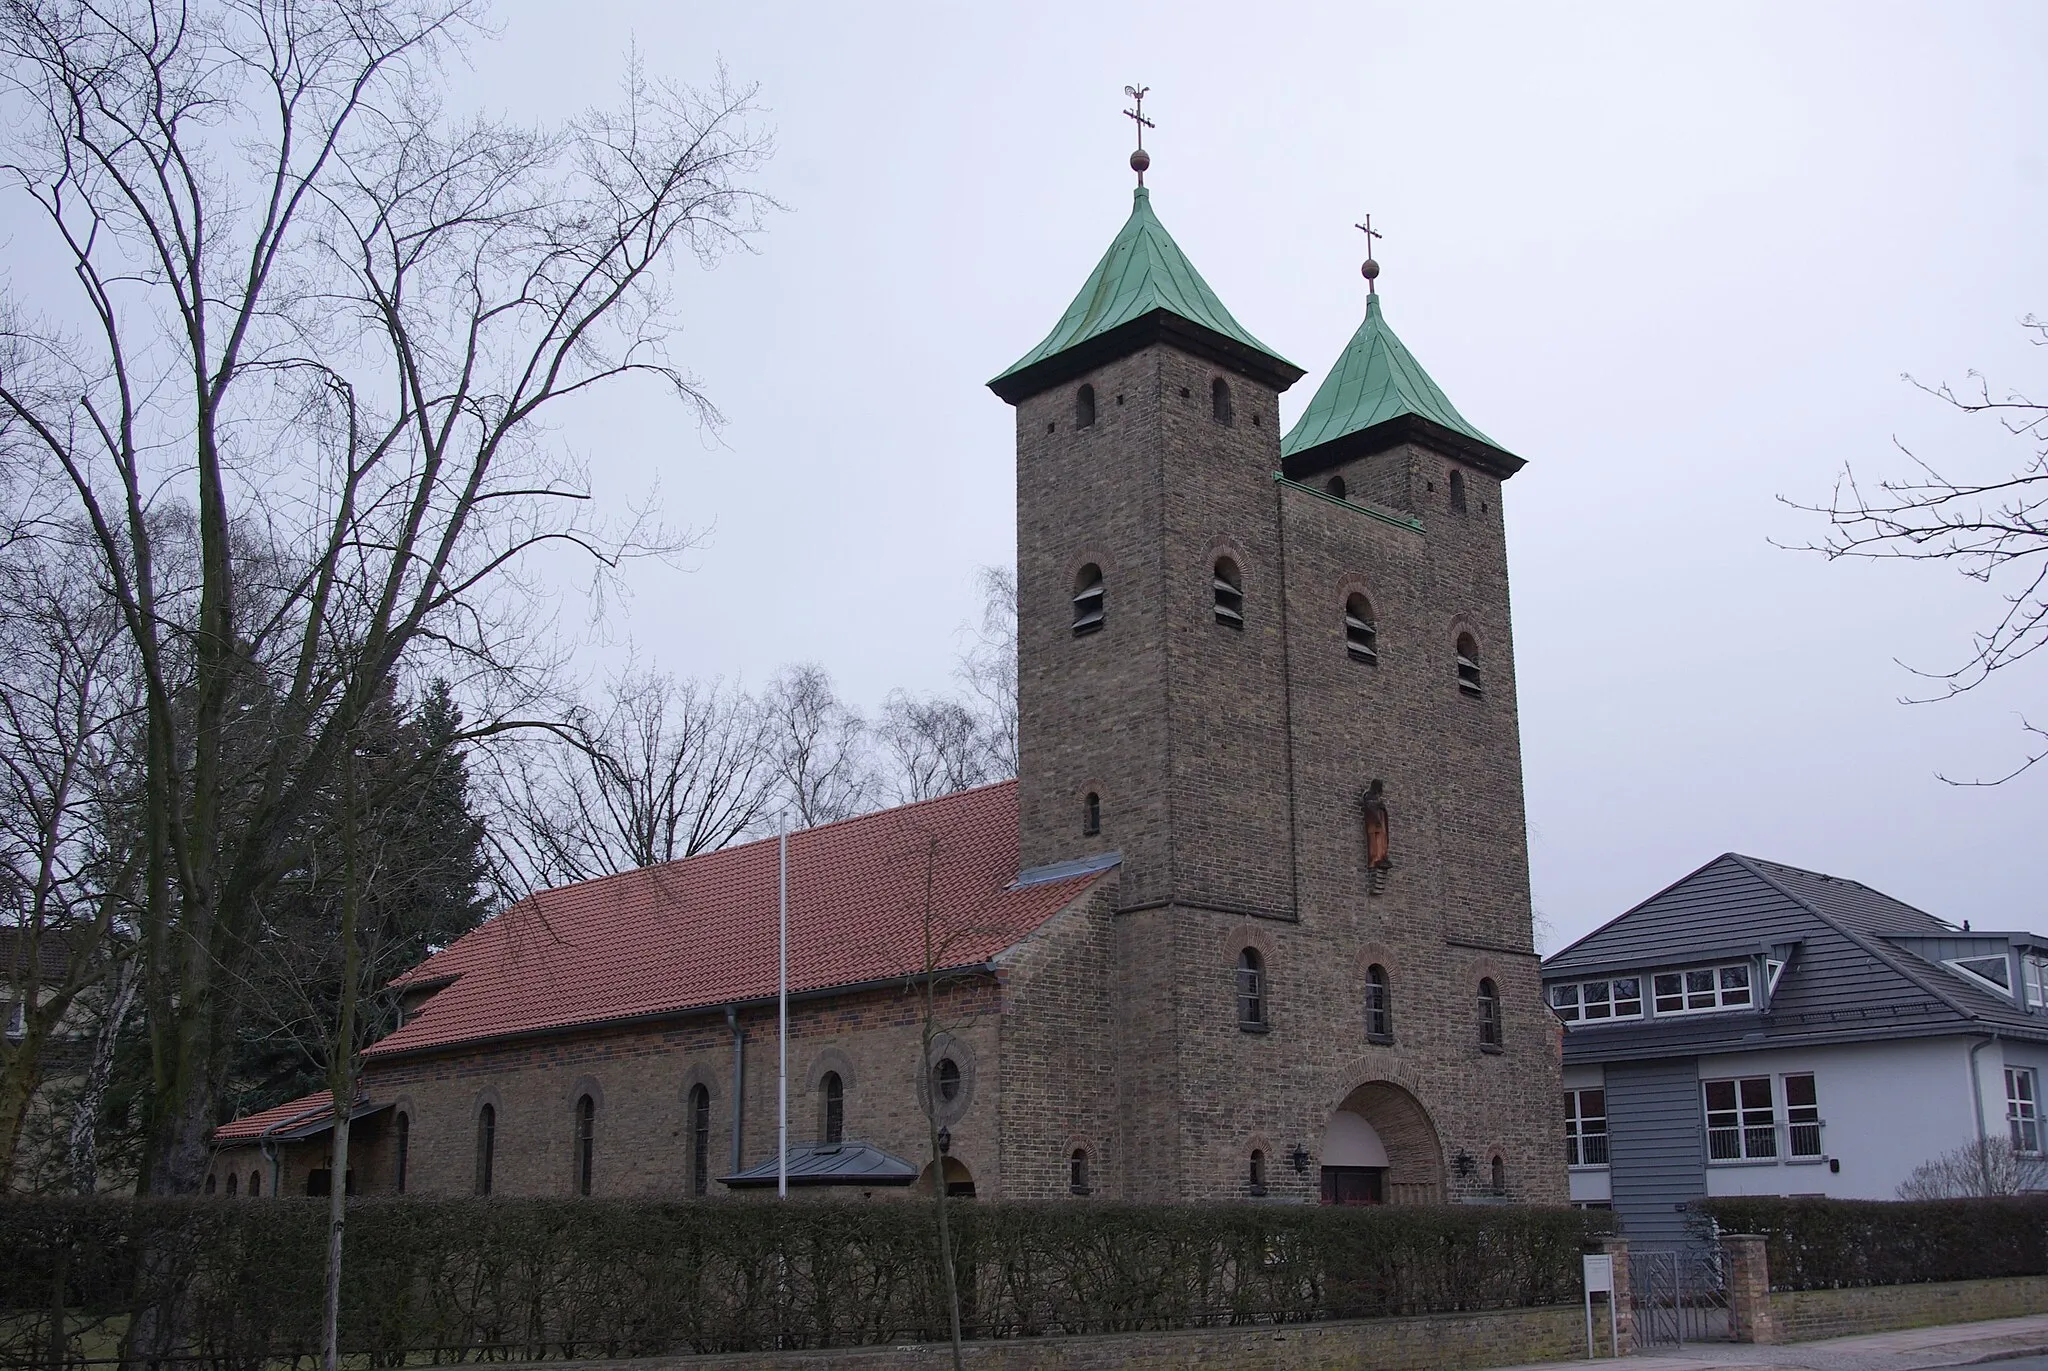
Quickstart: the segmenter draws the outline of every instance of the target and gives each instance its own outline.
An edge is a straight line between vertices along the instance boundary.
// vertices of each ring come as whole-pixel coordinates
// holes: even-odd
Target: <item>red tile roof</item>
[[[484,1039],[679,1012],[774,996],[777,988],[777,842],[767,840],[544,892],[522,901],[398,979],[421,987],[452,977],[398,1030],[368,1050],[374,1056],[438,1048]],[[1016,783],[1006,782],[794,833],[789,837],[790,989],[794,993],[907,977],[924,969],[927,872],[939,968],[978,966],[1027,935],[1101,877],[1100,869],[1016,887],[1018,852]]]
[[[332,1097],[329,1091],[321,1091],[280,1105],[239,1118],[221,1126],[214,1131],[213,1140],[218,1143],[255,1140],[274,1129],[283,1129],[307,1123],[330,1113]]]

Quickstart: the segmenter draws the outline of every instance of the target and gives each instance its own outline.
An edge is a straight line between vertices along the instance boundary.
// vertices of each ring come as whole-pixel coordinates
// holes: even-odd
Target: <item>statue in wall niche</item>
[[[1362,795],[1361,802],[1368,869],[1375,872],[1389,869],[1392,864],[1390,858],[1389,814],[1382,780],[1374,778]]]

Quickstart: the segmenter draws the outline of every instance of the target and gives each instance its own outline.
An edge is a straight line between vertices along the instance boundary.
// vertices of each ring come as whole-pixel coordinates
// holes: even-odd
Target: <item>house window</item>
[[[1248,1172],[1248,1188],[1250,1195],[1259,1196],[1266,1194],[1266,1158],[1263,1150],[1255,1148],[1250,1152]]]
[[[1345,499],[1347,495],[1347,488],[1344,479],[1339,475],[1333,475],[1325,482],[1325,489],[1328,494],[1340,500]]]
[[[1451,511],[1464,514],[1467,510],[1466,481],[1462,472],[1454,469],[1449,476],[1449,500]]]
[[[2012,1146],[2015,1152],[2030,1156],[2040,1155],[2042,1151],[2037,1074],[2033,1069],[2009,1067],[2005,1071],[2008,1121]]]
[[[1090,1193],[1088,1157],[1084,1148],[1075,1148],[1071,1153],[1069,1159],[1069,1179],[1070,1193],[1076,1195],[1086,1195]]]
[[[1376,620],[1370,604],[1362,594],[1352,594],[1347,598],[1344,614],[1344,624],[1347,652],[1353,660],[1370,663],[1377,661]]]
[[[822,1079],[821,1086],[823,1115],[822,1138],[826,1144],[840,1144],[843,1140],[844,1108],[844,1094],[842,1077],[836,1072],[827,1072]]]
[[[1605,1166],[1609,1164],[1607,1121],[1603,1089],[1580,1089],[1565,1091],[1567,1159],[1570,1166],[1579,1167]]]
[[[691,1190],[693,1195],[703,1196],[708,1193],[709,1156],[711,1141],[711,1113],[708,1087],[699,1083],[689,1091],[689,1107],[691,1134]]]
[[[594,1169],[594,1144],[595,1102],[592,1096],[585,1094],[578,1100],[576,1124],[576,1178],[577,1194],[584,1196],[591,1195]]]
[[[1482,978],[1479,984],[1478,997],[1479,1019],[1479,1040],[1483,1049],[1500,1050],[1503,1042],[1502,1004],[1496,983],[1490,978]]]
[[[1476,696],[1482,694],[1478,647],[1474,636],[1465,632],[1457,637],[1455,645],[1456,670],[1459,689],[1467,695]]]
[[[1572,983],[1554,984],[1547,990],[1550,1005],[1558,1017],[1567,1022],[1596,1021],[1641,1018],[1643,1008],[1640,978],[1624,977]]]
[[[1098,836],[1101,831],[1101,807],[1099,793],[1089,792],[1084,799],[1084,813],[1083,832],[1084,836]]]
[[[1212,399],[1212,417],[1216,423],[1228,425],[1234,422],[1234,413],[1230,389],[1224,378],[1218,377],[1212,381],[1211,391]]]
[[[1212,585],[1215,618],[1219,622],[1238,629],[1243,626],[1243,612],[1244,600],[1240,573],[1237,565],[1231,558],[1218,558],[1214,565]]]
[[[495,1106],[487,1103],[479,1110],[476,1145],[475,1178],[475,1193],[486,1196],[492,1194],[495,1144]]]
[[[2048,1007],[2048,959],[2036,953],[2021,954],[2021,973],[2026,1005],[2031,1008]]]
[[[1237,970],[1238,1019],[1240,1028],[1249,1031],[1261,1031],[1267,1026],[1264,976],[1262,956],[1255,948],[1244,948],[1240,955]]]
[[[1701,967],[1657,974],[1653,977],[1654,1005],[1658,1016],[1749,1007],[1753,1002],[1750,967],[1745,963],[1716,967]]]
[[[1076,392],[1075,419],[1077,428],[1088,428],[1096,422],[1096,397],[1092,385],[1084,384]]]
[[[937,1064],[933,1072],[933,1083],[936,1096],[941,1103],[950,1103],[958,1097],[961,1087],[961,1071],[956,1061],[950,1057],[945,1057]]]
[[[398,1113],[396,1121],[394,1182],[396,1193],[403,1194],[406,1190],[409,1159],[409,1134],[410,1128],[409,1113]]]
[[[1703,1082],[1710,1161],[1770,1160],[1778,1156],[1772,1082],[1769,1076]]]
[[[1809,1073],[1786,1075],[1783,1079],[1786,1109],[1788,1156],[1794,1159],[1818,1159],[1822,1156],[1820,1115],[1818,1110],[1815,1076]]]
[[[1388,973],[1382,964],[1373,964],[1367,968],[1365,1000],[1366,1033],[1369,1040],[1383,1043],[1392,1041],[1390,990]]]
[[[1082,567],[1077,575],[1072,603],[1074,615],[1072,629],[1076,636],[1098,631],[1103,625],[1105,617],[1105,599],[1104,578],[1099,566],[1091,563]]]

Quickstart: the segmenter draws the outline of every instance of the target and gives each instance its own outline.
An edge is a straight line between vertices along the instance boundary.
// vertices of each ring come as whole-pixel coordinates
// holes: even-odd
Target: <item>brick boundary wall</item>
[[[964,1344],[963,1364],[978,1371],[1178,1371],[1195,1365],[1209,1371],[1437,1371],[1585,1357],[1583,1311],[1577,1304],[1469,1313],[1119,1334],[974,1341]],[[830,1367],[931,1369],[950,1368],[950,1349],[943,1343],[780,1352],[757,1352],[573,1363],[578,1371],[812,1371]],[[498,1371],[558,1371],[568,1363],[530,1363]]]
[[[1779,1341],[1789,1342],[2048,1313],[2048,1275],[1905,1285],[1771,1293],[1769,1297],[1770,1317]]]

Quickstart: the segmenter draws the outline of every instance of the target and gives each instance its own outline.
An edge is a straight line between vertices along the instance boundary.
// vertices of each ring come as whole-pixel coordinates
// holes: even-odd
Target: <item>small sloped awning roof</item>
[[[788,1155],[788,1181],[791,1186],[908,1186],[918,1179],[920,1168],[865,1142],[847,1141],[835,1144],[815,1143],[792,1145]],[[719,1179],[723,1185],[736,1189],[775,1186],[778,1180],[777,1158],[772,1154],[763,1161],[743,1171]]]
[[[267,1141],[297,1141],[327,1133],[332,1127],[331,1094],[321,1091],[232,1121],[214,1130],[213,1143],[219,1145]],[[379,1103],[360,1097],[349,1115],[351,1123],[392,1108],[392,1102]]]

